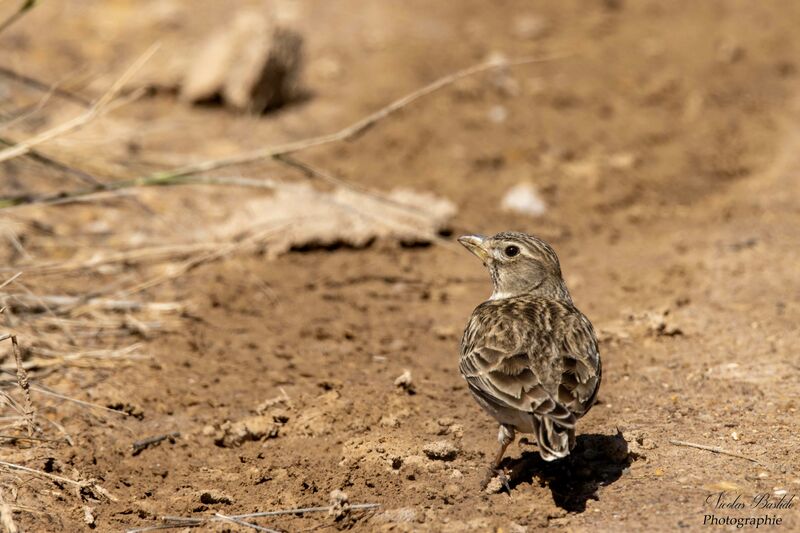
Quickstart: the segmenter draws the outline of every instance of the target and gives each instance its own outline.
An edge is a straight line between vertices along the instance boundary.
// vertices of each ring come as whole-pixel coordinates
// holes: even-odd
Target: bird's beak
[[[481,260],[485,264],[487,264],[490,256],[485,246],[487,239],[480,235],[466,235],[458,238],[458,241]]]

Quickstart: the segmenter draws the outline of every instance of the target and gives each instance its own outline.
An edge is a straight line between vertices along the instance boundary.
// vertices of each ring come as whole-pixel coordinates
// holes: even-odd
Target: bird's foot
[[[481,491],[485,491],[493,479],[497,478],[502,486],[511,495],[511,489],[509,483],[510,480],[503,469],[489,467],[485,476],[481,484]],[[496,492],[500,492],[499,488]]]

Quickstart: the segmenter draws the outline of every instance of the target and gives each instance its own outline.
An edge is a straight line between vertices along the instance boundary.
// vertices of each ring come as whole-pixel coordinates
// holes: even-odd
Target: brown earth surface
[[[800,365],[794,348],[800,343],[800,63],[800,3],[735,1],[391,2],[338,1],[279,4],[306,38],[308,98],[264,117],[241,116],[213,106],[191,107],[158,90],[75,132],[41,146],[42,152],[108,179],[132,177],[164,168],[334,131],[441,76],[500,53],[508,57],[571,54],[555,61],[470,77],[418,101],[353,141],[314,148],[298,155],[353,184],[381,191],[405,187],[446,197],[459,208],[444,239],[467,232],[526,231],[547,239],[556,249],[575,302],[594,324],[601,340],[604,374],[598,404],[579,424],[578,446],[569,459],[545,464],[525,441],[510,446],[504,466],[511,475],[511,493],[482,494],[477,487],[496,444],[496,425],[474,404],[458,371],[459,336],[472,309],[490,294],[490,280],[478,261],[454,245],[406,246],[381,238],[365,248],[312,246],[280,255],[235,250],[135,295],[142,301],[177,302],[187,308],[165,328],[130,327],[131,335],[100,340],[118,349],[136,342],[146,358],[31,369],[36,382],[77,399],[129,413],[125,416],[39,394],[32,398],[39,415],[62,425],[73,446],[52,426],[42,425],[52,442],[9,440],[0,446],[2,460],[75,480],[93,479],[113,497],[6,467],[1,494],[24,531],[116,531],[159,524],[162,516],[204,517],[328,505],[331,491],[343,490],[351,503],[380,503],[378,510],[352,510],[339,518],[323,513],[248,519],[278,531],[531,531],[547,527],[571,531],[704,530],[704,517],[781,517],[777,531],[800,531],[799,497],[790,509],[752,509],[754,494],[768,494],[773,502],[800,492]],[[175,265],[122,264],[47,274],[30,267],[136,246],[198,242],[249,200],[269,192],[189,185],[64,206],[21,206],[0,213],[22,245],[4,250],[3,263],[33,294],[80,294],[138,283]],[[115,1],[44,2],[0,36],[1,65],[95,99],[155,40],[162,46],[141,75],[164,82],[173,66],[238,7],[262,2]],[[80,188],[81,182],[28,157],[0,163],[2,195]],[[75,115],[79,107],[55,95],[44,107],[0,134],[22,140]],[[536,219],[500,210],[504,192],[524,180],[535,184],[548,208]],[[3,114],[40,101],[42,93],[0,76]],[[221,175],[303,179],[274,161],[219,171]],[[74,334],[65,344],[78,353],[87,343],[76,324],[43,331],[49,335]],[[18,331],[26,359],[37,340],[23,337],[26,316],[7,317],[4,330]],[[747,502],[746,509],[712,509],[706,498],[722,492]],[[172,431],[177,436],[133,454],[132,442]],[[234,523],[211,522],[192,531],[247,531]],[[673,440],[718,447],[740,457],[674,444]],[[453,450],[443,461],[429,447],[440,440]],[[3,369],[15,368],[5,340]],[[412,389],[394,385],[409,370]]]

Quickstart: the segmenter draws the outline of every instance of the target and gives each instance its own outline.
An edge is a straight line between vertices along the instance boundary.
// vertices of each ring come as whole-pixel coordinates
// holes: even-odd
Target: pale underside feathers
[[[480,405],[502,424],[524,433],[532,433],[536,439],[542,458],[549,461],[568,455],[575,443],[575,422],[590,409],[595,400],[601,377],[601,366],[595,337],[590,321],[568,301],[559,301],[532,295],[520,295],[515,297],[485,301],[474,310],[462,339],[460,369],[468,383],[469,389]]]

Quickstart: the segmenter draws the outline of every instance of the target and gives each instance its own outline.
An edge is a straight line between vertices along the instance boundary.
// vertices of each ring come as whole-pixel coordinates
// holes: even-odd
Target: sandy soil
[[[364,2],[296,3],[288,11],[307,38],[309,99],[265,117],[242,117],[214,107],[192,108],[163,93],[148,96],[41,150],[111,179],[333,131],[435,78],[501,52],[509,57],[572,52],[565,59],[464,80],[409,107],[355,141],[311,150],[303,157],[351,182],[383,191],[399,186],[436,193],[458,205],[451,233],[519,230],[534,233],[553,243],[575,300],[599,331],[605,376],[597,405],[579,425],[578,447],[570,459],[546,465],[526,442],[512,445],[504,465],[511,474],[511,493],[482,494],[477,487],[495,443],[496,426],[472,401],[457,368],[459,338],[470,311],[491,292],[487,274],[468,253],[449,246],[405,247],[386,239],[365,248],[310,249],[286,254],[231,253],[141,294],[146,301],[181,302],[188,309],[171,329],[112,340],[118,348],[139,340],[149,358],[115,365],[66,365],[36,376],[41,383],[76,398],[129,412],[127,417],[35,395],[38,412],[62,425],[75,442],[9,442],[0,447],[2,459],[73,479],[95,479],[115,500],[37,476],[7,471],[1,485],[16,522],[26,531],[114,531],[157,524],[163,515],[199,517],[326,505],[332,490],[346,491],[351,503],[379,503],[378,510],[260,518],[257,523],[277,530],[346,529],[361,531],[527,531],[548,527],[570,531],[705,530],[703,517],[781,517],[780,531],[800,530],[797,496],[790,509],[751,509],[751,497],[766,493],[774,500],[800,492],[798,324],[800,241],[800,108],[798,74],[800,5],[787,2],[478,2]],[[3,65],[94,98],[157,38],[163,49],[148,67],[147,76],[164,76],[172,56],[185,54],[240,2],[45,2],[0,37]],[[239,205],[258,192],[200,186],[141,191],[136,199],[8,210],[29,258],[10,247],[2,255],[9,272],[117,246],[185,242],[235,214]],[[75,294],[143,279],[140,266],[124,266],[62,275],[22,274],[27,288],[38,294]],[[25,157],[0,164],[3,194],[68,189],[80,184]],[[536,219],[500,210],[502,194],[521,180],[536,184],[549,209]],[[76,109],[57,99],[10,131],[19,139],[57,123]],[[4,113],[40,99],[42,94],[0,77]],[[240,175],[299,179],[283,166],[262,163],[234,170]],[[707,500],[722,492],[747,502],[746,509],[713,509]],[[133,454],[133,441],[175,431],[181,435]],[[444,440],[457,451],[445,460],[429,457],[425,447]],[[744,458],[670,444],[675,440],[719,447]],[[411,371],[413,392],[393,384],[405,370]],[[247,529],[216,522],[199,528],[215,532]]]

